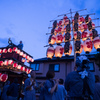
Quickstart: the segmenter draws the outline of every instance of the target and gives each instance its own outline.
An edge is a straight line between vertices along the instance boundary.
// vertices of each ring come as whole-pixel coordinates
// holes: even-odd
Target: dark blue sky
[[[28,53],[34,57],[34,59],[40,58],[42,57],[46,57],[46,52],[47,48],[43,47],[48,44],[48,36],[45,34],[51,31],[48,27],[53,25],[49,21],[53,19],[57,19],[57,15],[65,13],[68,13],[71,8],[73,12],[78,10],[87,8],[87,11],[80,12],[80,14],[94,13],[95,12],[97,14],[90,17],[95,18],[100,18],[100,0],[0,0],[0,35],[1,33],[0,40],[0,47],[7,46],[8,44],[7,38],[8,40],[9,36],[13,42],[13,43],[18,44],[20,40],[22,40],[24,44],[24,48],[23,49]],[[100,25],[100,21],[99,20],[94,22],[96,25]],[[99,31],[100,29],[96,29]],[[62,18],[61,16],[60,18]]]

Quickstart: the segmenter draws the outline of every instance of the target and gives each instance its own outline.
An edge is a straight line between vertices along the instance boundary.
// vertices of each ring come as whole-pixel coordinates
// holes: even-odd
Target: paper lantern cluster
[[[22,62],[28,61],[29,62],[33,62],[34,60],[32,57],[27,54],[16,47],[12,47],[14,48],[8,48],[0,49],[0,54],[5,53],[13,53],[14,52],[20,56],[23,57]],[[23,60],[24,59],[26,60]]]
[[[7,78],[8,80],[8,75],[6,74],[0,73],[0,81],[2,82],[6,82]]]
[[[92,52],[91,51],[93,47],[94,44],[95,49],[96,49],[100,50],[100,38],[96,29],[95,30],[95,25],[92,21],[92,20],[88,14],[85,18],[79,15],[79,13],[75,13],[74,18],[74,20],[73,18],[71,22],[70,19],[66,16],[62,17],[64,18],[58,22],[57,21],[56,19],[53,23],[53,28],[51,30],[51,36],[50,34],[48,42],[50,46],[47,50],[47,58],[52,58],[55,54],[55,57],[62,57],[63,53],[66,55],[70,55],[72,52],[72,44],[70,42],[72,38],[72,41],[75,41],[75,53],[81,54],[80,53],[82,52],[83,48],[86,53]],[[74,36],[71,36],[71,31],[73,27]],[[61,45],[61,43],[65,43],[63,48]],[[56,44],[57,44],[57,47],[54,48],[53,45]],[[72,26],[71,28],[71,24],[72,22]]]
[[[5,65],[5,67],[9,66],[14,69],[16,69],[20,71],[26,72],[28,75],[31,71],[31,69],[27,67],[23,66],[22,65],[17,63],[16,61],[12,60],[3,60],[5,61],[0,61],[0,66],[4,67]]]

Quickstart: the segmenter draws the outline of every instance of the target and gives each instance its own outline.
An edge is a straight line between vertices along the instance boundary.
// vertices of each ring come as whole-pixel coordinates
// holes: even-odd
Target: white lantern
[[[3,61],[0,61],[0,66],[3,66]]]
[[[12,65],[14,62],[13,60],[8,60],[8,64]]]
[[[82,23],[80,29],[81,27],[81,31],[82,33],[85,29],[86,31],[88,27],[86,23]]]
[[[12,53],[12,48],[9,48],[8,51],[10,53]]]
[[[21,69],[21,65],[19,65],[18,64],[17,69]]]
[[[47,55],[46,53],[47,58],[51,58],[51,60],[54,55],[55,50],[54,49],[53,47],[49,47],[47,50]]]
[[[0,55],[3,51],[2,48],[1,50],[0,48]]]
[[[56,36],[55,35],[51,35],[49,38],[49,44],[54,44],[56,40]]]
[[[55,49],[55,57],[60,57],[61,58],[63,54],[64,50],[64,48],[62,46],[58,45]]]
[[[8,63],[8,60],[5,60],[4,62],[4,66],[5,64],[7,67]]]
[[[83,31],[82,34],[82,40],[85,41],[89,36],[89,32],[87,31]]]
[[[62,43],[63,39],[63,35],[61,34],[57,34],[56,39],[56,43]]]
[[[3,53],[7,53],[7,49],[3,49]]]
[[[78,20],[79,25],[83,23],[85,21],[84,17],[79,17]]]
[[[87,53],[91,52],[93,47],[92,41],[89,39],[88,39],[84,41],[84,51]]]
[[[93,41],[93,42],[95,49],[100,50],[100,37],[98,36],[99,37],[95,37]]]

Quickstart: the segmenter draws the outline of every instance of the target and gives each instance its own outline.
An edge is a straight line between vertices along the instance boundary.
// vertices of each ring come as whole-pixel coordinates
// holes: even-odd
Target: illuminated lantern
[[[78,30],[77,32],[74,32],[74,38],[77,42],[78,41],[81,39],[81,34]]]
[[[31,62],[34,62],[34,59],[31,59]]]
[[[64,25],[65,23],[65,26],[69,24],[70,24],[70,20],[68,18],[66,19]]]
[[[19,55],[21,51],[18,49],[17,52]]]
[[[81,26],[81,31],[82,33],[85,29],[86,31],[88,27],[86,23],[82,23]]]
[[[0,55],[3,51],[2,48],[1,50],[0,48]]]
[[[56,28],[58,28],[59,24],[58,22]]]
[[[90,16],[88,14],[85,18],[85,23],[88,24],[91,20]]]
[[[78,25],[78,31],[81,31],[81,25]]]
[[[9,48],[8,51],[10,53],[12,53],[12,48]]]
[[[48,57],[46,58],[51,58],[52,59],[54,55],[55,51],[53,47],[49,47],[47,50],[46,56]]]
[[[25,68],[25,72],[28,73],[28,68]]]
[[[85,21],[84,17],[79,17],[78,21],[79,25],[83,23]]]
[[[25,62],[26,61],[25,58],[22,58],[22,62]]]
[[[12,65],[14,62],[13,60],[8,60],[8,64]]]
[[[93,43],[96,50],[97,48],[97,51],[100,51],[100,37],[98,36],[99,37],[95,37],[93,41]]]
[[[89,32],[87,31],[83,31],[82,34],[82,40],[85,41],[89,36]]]
[[[8,60],[5,60],[4,62],[4,66],[5,64],[7,67],[8,63]]]
[[[28,72],[28,74],[33,70],[29,69]]]
[[[64,46],[64,54],[66,55],[70,55],[72,51],[72,44],[71,46],[70,42],[66,42]]]
[[[7,49],[3,49],[3,53],[7,53]]]
[[[58,27],[58,34],[61,33],[62,27]]]
[[[21,53],[18,55],[23,56],[23,52],[19,52]]]
[[[49,39],[48,43],[49,41],[49,44],[54,44],[56,40],[56,36],[54,35],[50,35]]]
[[[2,73],[0,73],[0,79],[1,81],[1,77]]]
[[[3,83],[4,82],[8,79],[8,75],[6,74],[2,74],[0,79]]]
[[[25,71],[25,67],[23,67],[25,66],[21,67],[22,71]]]
[[[17,69],[21,69],[21,65],[19,65],[18,64]]]
[[[94,38],[98,36],[98,32],[94,29],[92,29],[92,32],[91,30],[89,35],[92,42]]]
[[[57,35],[58,31],[57,27],[56,29],[55,27],[54,34]]]
[[[64,50],[64,48],[62,46],[58,45],[55,49],[55,57],[60,57],[61,58],[63,54]]]
[[[92,21],[92,29],[95,29],[95,25]]]
[[[70,41],[71,40],[71,36],[70,33],[66,32],[68,33],[65,33],[64,38],[64,42]]]
[[[89,39],[88,39],[84,41],[84,51],[87,53],[91,52],[93,45],[91,40]]]
[[[13,47],[13,51],[17,52],[16,51],[19,49],[17,47]]]
[[[29,62],[29,60],[25,60],[28,62]]]
[[[62,20],[60,20],[59,23],[59,28],[62,24]]]
[[[26,59],[29,60],[29,56],[28,55]]]
[[[26,54],[23,54],[23,57],[26,58]]]
[[[83,48],[83,43],[82,45],[81,41],[76,41],[75,44],[75,52],[76,54],[80,54],[82,52]]]
[[[63,39],[63,35],[61,34],[57,34],[56,38],[56,42],[57,44],[62,43]]]
[[[0,66],[3,66],[3,61],[0,61]]]
[[[17,63],[13,63],[13,67],[16,68],[17,68],[18,64]]]
[[[61,31],[62,35],[63,35],[66,30],[66,28],[62,27]]]
[[[66,16],[64,16],[63,18],[64,24],[65,22],[68,17]]]

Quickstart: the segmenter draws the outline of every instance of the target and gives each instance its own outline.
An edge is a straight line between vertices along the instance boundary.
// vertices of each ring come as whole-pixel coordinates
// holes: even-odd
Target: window
[[[60,70],[60,65],[58,64],[50,64],[49,66],[49,70],[57,72],[61,71]]]
[[[89,64],[90,69],[88,70],[92,71],[95,71],[94,64],[95,63],[91,62]]]
[[[31,68],[36,71],[40,70],[39,69],[40,64],[31,64]]]

